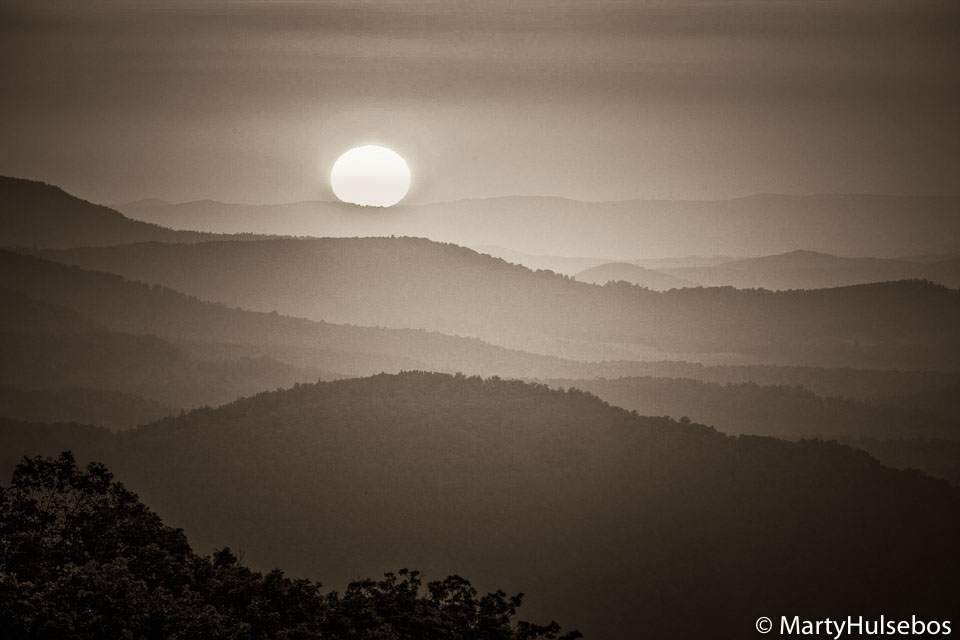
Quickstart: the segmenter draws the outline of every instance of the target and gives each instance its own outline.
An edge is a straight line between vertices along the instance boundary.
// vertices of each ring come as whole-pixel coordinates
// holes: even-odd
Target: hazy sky
[[[243,202],[274,202],[333,197],[325,178],[338,154],[352,146],[374,142],[393,148],[407,158],[415,179],[410,201],[428,201],[511,194],[548,194],[591,200],[728,197],[759,192],[851,192],[940,194],[960,192],[960,2],[768,0],[688,2],[393,2],[346,0],[331,2],[85,1],[0,1],[0,173],[49,181],[101,203],[155,197],[176,201],[205,198]]]

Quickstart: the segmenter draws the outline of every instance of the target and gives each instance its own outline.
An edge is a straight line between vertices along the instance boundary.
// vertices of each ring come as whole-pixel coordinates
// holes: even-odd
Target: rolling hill
[[[913,468],[960,486],[960,411],[942,402],[950,395],[956,395],[957,388],[945,389],[916,396],[884,398],[867,401],[843,397],[818,395],[801,386],[760,385],[755,383],[720,384],[680,378],[624,377],[615,379],[565,380],[546,380],[546,384],[563,388],[575,388],[592,393],[611,404],[646,415],[665,415],[710,425],[725,433],[768,436],[792,440],[815,438],[834,440],[863,449],[885,464],[897,468]],[[932,396],[941,399],[937,404],[926,400]]]
[[[667,269],[666,273],[679,278],[685,278],[704,286],[731,286],[739,288],[764,288],[773,290],[826,288],[907,279],[925,279],[955,288],[960,286],[960,263],[956,259],[930,262],[914,262],[902,259],[847,258],[809,251],[794,251],[783,254],[728,262],[716,266]]]
[[[960,559],[955,542],[960,534],[960,491],[940,481],[883,467],[866,455],[835,444],[724,436],[706,427],[635,415],[580,392],[563,392],[524,383],[419,373],[301,385],[117,434],[12,423],[0,423],[4,464],[12,465],[19,453],[59,452],[65,437],[80,459],[101,459],[171,525],[184,527],[192,545],[203,552],[223,543],[242,550],[252,568],[279,566],[333,586],[399,566],[416,566],[431,575],[466,574],[481,588],[491,584],[528,593],[525,616],[558,616],[594,639],[632,637],[639,628],[652,637],[741,638],[751,634],[757,614],[800,611],[812,618],[843,614],[941,616],[955,604],[949,585]]]
[[[608,262],[608,260],[603,258],[532,255],[493,245],[465,245],[479,253],[502,259],[510,263],[523,265],[532,270],[549,270],[559,274],[573,276],[577,273],[589,268]]]
[[[91,422],[112,428],[127,428],[186,408],[223,403],[264,390],[319,378],[320,369],[297,366],[261,355],[224,352],[214,355],[186,346],[178,347],[141,329],[132,333],[111,330],[75,310],[0,288],[0,398],[0,416],[27,420]],[[76,278],[71,281],[77,295],[91,292]],[[15,269],[8,275],[26,277],[27,270]],[[109,310],[101,309],[100,316],[108,321]],[[99,297],[99,304],[104,305],[107,298]]]
[[[592,267],[578,273],[574,276],[577,281],[603,285],[609,282],[625,282],[657,291],[663,291],[676,288],[696,286],[692,281],[629,263],[607,263]]]
[[[960,410],[954,410],[950,399],[956,388],[960,387],[960,373],[921,371],[877,370],[842,368],[756,365],[751,366],[705,365],[697,363],[676,361],[653,362],[610,362],[590,368],[592,378],[646,377],[686,379],[721,385],[738,385],[748,383],[785,387],[804,387],[819,396],[845,397],[860,400],[886,402],[935,411],[938,406],[946,405],[946,410],[937,413],[952,416],[960,416]]]
[[[45,389],[25,389],[8,386],[0,386],[0,418],[37,423],[75,423],[97,425],[114,431],[118,431],[155,421],[163,417],[177,414],[185,403],[177,407],[132,394],[114,390],[77,387],[55,390]]]
[[[868,437],[878,439],[946,439],[960,442],[960,413],[949,416],[907,406],[898,406],[889,400],[866,401],[834,396],[820,396],[801,386],[760,385],[755,383],[721,384],[679,378],[624,377],[613,379],[598,378],[587,380],[544,380],[548,385],[587,391],[614,405],[646,415],[679,417],[686,416],[696,422],[713,426],[725,433],[769,436],[796,440],[806,438],[837,439],[843,440]]]
[[[510,376],[574,378],[636,376],[684,378],[719,383],[755,383],[807,387],[819,394],[875,400],[911,393],[927,405],[960,386],[960,374],[764,366],[708,366],[685,362],[618,362],[584,363],[531,355],[487,345],[480,341],[418,331],[390,330],[318,323],[270,314],[248,312],[203,302],[163,288],[124,281],[118,276],[76,269],[10,252],[0,254],[0,274],[9,285],[45,298],[45,302],[0,287],[0,348],[2,381],[23,393],[34,393],[3,404],[2,416],[30,420],[80,420],[114,428],[125,427],[156,417],[154,406],[131,413],[132,396],[177,410],[202,405],[217,405],[243,395],[304,381],[343,376],[428,368]],[[90,402],[76,396],[100,398],[99,412],[91,412]]]
[[[257,206],[203,201],[169,205],[159,204],[120,206],[131,217],[171,227],[223,233],[248,233],[341,237],[390,235],[417,236],[468,246],[494,245],[522,253],[545,256],[597,256],[612,261],[632,256],[646,258],[721,254],[741,257],[781,253],[800,248],[841,255],[893,258],[908,255],[960,253],[960,198],[863,195],[819,195],[811,196],[759,195],[736,199],[708,201],[631,201],[596,203],[546,197],[506,197],[398,207],[376,213],[340,203],[312,202]]]
[[[57,399],[66,400],[65,393],[79,389],[98,392],[115,391],[123,395],[104,395],[103,399],[118,402],[117,411],[129,403],[128,396],[133,395],[165,405],[170,411],[207,405],[215,406],[267,389],[273,389],[320,378],[320,370],[299,368],[274,359],[237,357],[218,360],[201,359],[155,336],[112,332],[59,334],[19,333],[0,333],[0,385],[25,390],[60,392]],[[9,413],[10,407],[5,405],[0,410],[0,415],[19,417],[19,413]],[[69,419],[82,420],[86,416],[78,413]],[[97,420],[98,425],[111,426]]]
[[[14,332],[27,331],[45,333],[73,333],[99,331],[103,329],[101,325],[78,313],[57,305],[38,301],[26,295],[0,287],[0,332]]]
[[[419,328],[482,339],[493,344],[580,360],[621,359],[695,359],[870,368],[955,369],[960,348],[960,291],[915,280],[818,290],[777,292],[723,288],[691,288],[656,293],[623,283],[599,287],[545,271],[536,272],[461,247],[412,238],[324,238],[178,244],[151,243],[111,247],[40,252],[51,259],[170,287],[203,299],[258,311],[273,311],[322,321],[401,328]]]
[[[563,376],[578,371],[579,363],[529,354],[488,344],[481,341],[418,330],[397,330],[317,322],[270,312],[253,312],[204,301],[163,287],[125,280],[114,274],[84,270],[9,251],[0,251],[0,294],[5,287],[11,303],[4,305],[4,314],[13,318],[10,323],[23,317],[34,318],[40,311],[18,311],[20,305],[48,312],[62,327],[78,321],[104,332],[155,337],[194,358],[211,361],[269,357],[300,368],[319,369],[326,375],[353,375],[415,368],[513,376]],[[21,332],[30,330],[30,325],[21,323],[9,327]]]
[[[54,186],[39,182],[9,177],[0,176],[0,247],[67,247],[100,246],[149,241],[178,242],[192,242],[215,239],[217,235],[192,231],[177,231],[154,224],[128,218],[118,211],[79,199]]]

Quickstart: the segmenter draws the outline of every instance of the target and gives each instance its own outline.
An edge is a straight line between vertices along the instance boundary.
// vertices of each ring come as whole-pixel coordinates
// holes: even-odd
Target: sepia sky
[[[519,194],[554,195],[590,200],[641,198],[724,198],[761,192],[955,194],[960,184],[960,3],[916,0],[843,2],[792,0],[601,2],[420,2],[340,0],[333,2],[90,1],[0,0],[0,173],[52,182],[90,200],[113,203],[152,196],[174,201],[208,198],[236,202],[280,202],[333,197],[325,178],[339,152],[369,142],[391,147],[408,159],[413,175],[412,202]]]

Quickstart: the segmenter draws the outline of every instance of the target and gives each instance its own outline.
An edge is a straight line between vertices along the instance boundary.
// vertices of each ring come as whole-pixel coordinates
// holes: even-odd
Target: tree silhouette
[[[572,640],[581,636],[577,631],[561,636],[558,624],[538,625],[513,620],[523,596],[508,597],[502,590],[480,596],[468,581],[456,575],[424,586],[421,573],[404,569],[379,581],[367,580],[351,583],[343,593],[322,593],[318,582],[288,579],[278,568],[264,574],[246,568],[228,547],[204,558],[193,553],[182,530],[170,528],[97,462],[80,469],[70,451],[55,458],[24,459],[14,472],[10,487],[0,487],[0,637],[61,638],[297,638],[535,640]]]

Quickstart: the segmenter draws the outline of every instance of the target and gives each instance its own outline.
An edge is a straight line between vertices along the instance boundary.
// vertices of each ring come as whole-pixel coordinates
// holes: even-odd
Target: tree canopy
[[[541,625],[515,620],[523,595],[508,596],[503,590],[482,595],[465,579],[456,575],[425,584],[421,572],[404,569],[380,579],[355,581],[342,592],[324,592],[317,581],[287,578],[278,568],[263,574],[243,566],[242,558],[226,547],[206,557],[193,553],[182,530],[170,527],[119,482],[102,463],[92,463],[80,469],[70,451],[53,458],[25,458],[15,470],[9,487],[0,487],[0,637],[59,638],[250,638],[315,639],[330,638],[381,639],[572,640],[582,636],[577,632],[562,633],[557,622]]]

